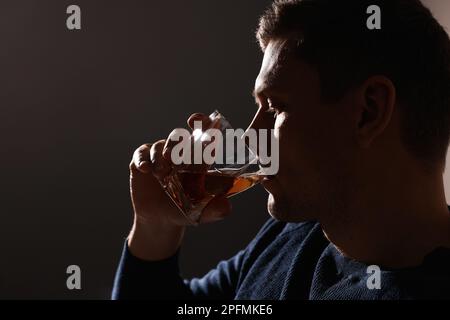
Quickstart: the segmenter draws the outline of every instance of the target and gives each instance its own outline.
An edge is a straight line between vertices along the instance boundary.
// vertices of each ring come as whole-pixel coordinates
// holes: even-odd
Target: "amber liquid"
[[[206,198],[222,195],[228,197],[238,194],[250,188],[259,182],[260,177],[256,175],[239,176],[235,177],[225,174],[216,172],[200,173],[195,173],[183,172],[178,174],[182,186],[185,193],[194,204],[201,202]]]
[[[166,190],[180,209],[191,222],[199,219],[201,212],[211,200],[216,196],[222,196],[231,197],[248,189],[259,183],[262,177],[256,174],[247,174],[236,176],[230,173],[224,172],[211,171],[204,173],[179,172],[167,182],[169,186]]]

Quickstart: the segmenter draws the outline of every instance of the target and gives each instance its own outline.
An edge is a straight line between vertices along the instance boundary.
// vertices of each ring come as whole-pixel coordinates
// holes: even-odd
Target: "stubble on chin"
[[[311,206],[304,202],[295,201],[290,201],[285,197],[274,196],[270,193],[267,202],[267,208],[270,215],[275,219],[279,221],[291,223],[299,223],[319,220],[317,215],[318,209],[316,206]]]
[[[285,199],[280,199],[276,198],[271,194],[270,193],[267,202],[267,208],[270,215],[275,219],[279,221],[286,222],[290,222],[290,217],[291,211]]]

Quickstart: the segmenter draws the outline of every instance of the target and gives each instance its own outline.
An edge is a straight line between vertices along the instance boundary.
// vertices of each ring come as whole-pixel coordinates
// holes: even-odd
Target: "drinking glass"
[[[216,111],[209,116],[210,124],[207,128],[194,130],[190,137],[192,144],[198,143],[202,144],[202,150],[212,142],[207,129],[218,129],[222,135],[222,158],[218,152],[213,164],[202,164],[175,166],[169,175],[158,180],[168,195],[173,201],[189,224],[198,225],[203,210],[211,200],[218,196],[224,196],[228,198],[247,190],[260,182],[264,176],[255,150],[251,150],[245,142],[243,136],[236,136],[230,124],[220,112]],[[227,144],[232,138],[235,142],[231,149]]]

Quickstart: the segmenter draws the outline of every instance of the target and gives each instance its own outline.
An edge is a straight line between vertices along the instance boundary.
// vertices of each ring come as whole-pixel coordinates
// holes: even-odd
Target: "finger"
[[[191,115],[187,121],[188,126],[193,130],[194,130],[196,125],[197,125],[197,129],[199,124],[200,123],[194,123],[196,122],[200,122],[202,131],[203,131],[211,126],[212,122],[211,120],[207,115],[199,113],[195,113]]]
[[[168,162],[173,163],[172,158],[172,150],[177,144],[182,143],[186,143],[186,144],[190,143],[190,138],[191,140],[190,133],[185,129],[174,129],[170,134],[166,140],[162,152],[163,156]]]
[[[136,149],[136,150],[133,155],[132,160],[130,164],[130,169],[135,169],[142,173],[149,173],[151,170],[150,157],[150,153],[149,153],[151,146],[151,144],[145,144]]]
[[[181,170],[187,170],[193,172],[205,172],[210,165],[203,163],[203,159],[196,159],[195,156],[194,145],[192,141],[192,137],[189,132],[185,129],[174,129],[167,139],[162,153],[164,158],[167,162],[171,164],[172,168],[178,171]],[[172,149],[180,143],[185,145],[177,152],[173,153],[174,149]],[[187,154],[183,153],[187,151]],[[181,133],[184,131],[184,134]]]
[[[163,156],[163,149],[166,142],[165,140],[161,140],[152,145],[152,146],[150,150],[150,158],[152,171],[155,176],[159,178],[163,178],[169,174],[172,168],[170,162],[167,161]]]
[[[229,200],[224,196],[217,196],[210,201],[203,211],[200,219],[200,223],[208,223],[218,221],[223,219],[231,214],[231,204]]]
[[[164,146],[162,153],[163,158],[169,163],[171,164],[172,169],[177,170],[183,170],[183,169],[200,171],[206,165],[200,164],[196,165],[195,162],[193,149],[192,138],[191,134],[185,129],[174,129],[171,133],[167,139]],[[181,143],[178,153],[173,153],[173,148]]]

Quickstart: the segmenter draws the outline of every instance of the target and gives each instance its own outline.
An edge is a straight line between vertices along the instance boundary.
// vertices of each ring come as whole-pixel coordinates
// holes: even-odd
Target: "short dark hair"
[[[270,40],[278,38],[296,39],[297,48],[295,50],[299,57],[316,67],[319,73],[321,84],[322,98],[335,101],[341,97],[352,87],[362,82],[372,75],[384,75],[392,81],[396,88],[399,104],[402,108],[402,124],[403,140],[408,151],[429,164],[436,165],[436,161],[444,164],[450,137],[450,41],[448,35],[429,10],[418,0],[276,0],[260,19],[257,37],[264,52]],[[371,5],[378,5],[381,10],[381,30],[369,30],[366,25],[368,17],[367,8]]]

